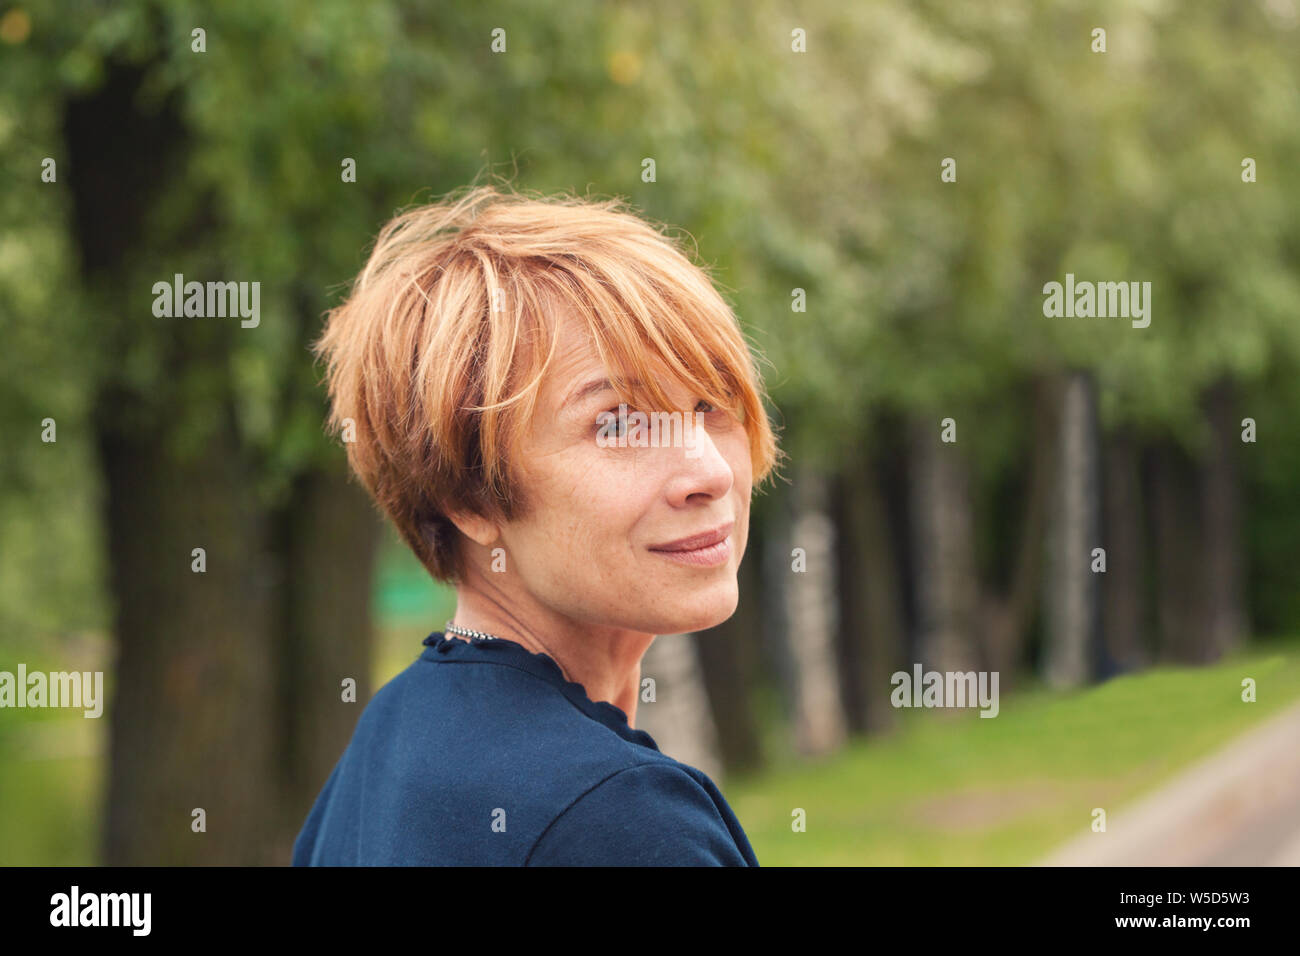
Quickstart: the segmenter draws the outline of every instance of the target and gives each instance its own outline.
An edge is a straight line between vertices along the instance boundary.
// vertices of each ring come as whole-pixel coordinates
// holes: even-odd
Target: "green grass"
[[[15,753],[10,743],[0,748],[0,865],[63,865],[88,866],[98,863],[99,809],[104,763],[98,756],[48,757],[35,758]],[[75,736],[76,730],[69,726],[63,737]],[[86,732],[98,733],[98,729],[87,726]]]
[[[108,717],[86,718],[81,710],[42,708],[6,708],[0,712],[0,865],[92,865],[96,863],[100,805],[105,761],[99,756],[107,750]],[[43,655],[29,651],[0,655],[0,668],[14,673],[19,660],[26,662],[29,672],[70,669],[87,670],[104,669],[99,660],[79,659],[70,664],[66,654]]]
[[[1002,697],[999,717],[979,718],[976,711],[900,710],[896,731],[884,737],[857,741],[830,759],[791,766],[727,782],[726,795],[746,831],[761,865],[1021,865],[1035,862],[1061,843],[1088,829],[1094,806],[1112,813],[1243,732],[1300,698],[1300,642],[1266,644],[1206,668],[1158,668],[1065,695],[1040,688]],[[1241,701],[1243,677],[1256,679],[1258,703]],[[793,832],[793,808],[806,811],[806,832]]]

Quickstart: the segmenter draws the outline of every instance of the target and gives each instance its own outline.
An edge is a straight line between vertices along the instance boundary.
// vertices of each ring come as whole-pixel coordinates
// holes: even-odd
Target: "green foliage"
[[[1201,441],[1197,403],[1204,386],[1226,374],[1245,386],[1294,373],[1300,353],[1297,182],[1290,174],[1300,150],[1300,61],[1294,56],[1296,27],[1276,4],[1061,2],[812,4],[575,4],[560,15],[517,0],[488,7],[357,4],[331,0],[197,2],[50,0],[24,5],[31,31],[0,46],[0,214],[0,425],[6,438],[0,480],[6,518],[4,614],[57,619],[12,609],[22,592],[59,605],[70,619],[101,619],[91,515],[96,495],[89,415],[108,386],[139,397],[137,428],[166,427],[179,454],[206,442],[222,401],[231,404],[264,501],[282,500],[294,475],[341,453],[321,427],[325,405],[306,348],[364,260],[366,242],[394,211],[494,172],[525,188],[621,196],[682,231],[721,284],[761,352],[790,454],[827,467],[864,440],[880,407],[942,415],[973,408],[1007,420],[1007,401],[1031,374],[1077,365],[1096,371],[1104,422]],[[134,101],[141,116],[175,114],[181,143],[125,143],[167,177],[142,236],[121,236],[130,253],[113,287],[132,290],[124,302],[81,276],[63,124],[68,102],[96,91],[130,65],[142,71]],[[150,287],[174,274],[261,282],[260,328],[153,319]],[[1135,330],[1122,320],[1044,318],[1041,286],[1065,275],[1153,282],[1153,325]],[[1250,391],[1257,419],[1293,418],[1295,404],[1257,388]],[[1018,443],[999,440],[983,471],[1007,467]],[[47,414],[59,422],[58,447],[34,440]],[[177,374],[174,358],[207,349],[216,357]],[[39,182],[43,157],[59,159],[58,184]],[[1106,25],[1109,52],[1090,52],[1090,30]],[[1242,157],[1258,161],[1258,183],[1240,182]],[[939,180],[944,157],[957,159],[957,183]],[[641,182],[642,158],[657,160],[657,182]],[[491,52],[492,29],[506,29],[507,53]],[[791,312],[792,289],[807,291],[808,311]],[[357,183],[341,181],[343,159],[356,160]],[[807,53],[791,51],[793,29],[806,31]],[[194,28],[206,30],[206,53],[191,50]]]

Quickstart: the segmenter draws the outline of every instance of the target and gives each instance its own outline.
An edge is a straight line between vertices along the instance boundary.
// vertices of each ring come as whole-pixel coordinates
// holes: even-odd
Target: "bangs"
[[[766,475],[775,461],[769,430],[757,426],[766,422],[761,388],[752,357],[733,312],[703,272],[664,246],[650,250],[667,261],[652,263],[660,269],[651,275],[645,263],[622,261],[619,269],[600,276],[561,258],[552,259],[546,269],[533,271],[516,294],[533,321],[527,323],[527,356],[518,355],[513,394],[504,404],[521,399],[526,413],[514,423],[521,428],[534,410],[538,387],[554,359],[557,331],[553,316],[562,310],[577,317],[587,330],[612,385],[623,403],[642,410],[691,412],[694,407],[679,408],[667,394],[674,383],[691,395],[731,414],[744,426],[749,438],[756,482]]]
[[[645,409],[674,410],[663,383],[676,382],[721,408],[740,413],[739,399],[749,355],[736,353],[734,317],[720,298],[703,302],[656,282],[646,281],[636,273],[621,277],[623,288],[612,292],[603,282],[575,291],[568,302],[585,320],[601,359],[621,396]]]

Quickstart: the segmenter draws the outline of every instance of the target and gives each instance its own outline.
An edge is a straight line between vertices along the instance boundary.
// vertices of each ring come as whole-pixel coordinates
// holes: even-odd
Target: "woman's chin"
[[[658,627],[646,628],[649,633],[664,634],[698,632],[720,625],[733,616],[738,606],[739,594],[734,576],[705,589],[680,595],[665,594],[659,607],[655,608]]]

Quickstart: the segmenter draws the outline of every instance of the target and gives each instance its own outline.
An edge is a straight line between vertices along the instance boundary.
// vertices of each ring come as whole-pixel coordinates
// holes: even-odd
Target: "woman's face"
[[[508,564],[501,587],[522,586],[534,601],[574,621],[656,634],[691,632],[717,625],[733,614],[738,602],[737,569],[746,547],[752,475],[748,437],[741,422],[727,412],[713,409],[679,385],[664,382],[669,396],[683,408],[696,408],[705,414],[684,416],[701,424],[674,445],[655,447],[611,447],[608,440],[598,441],[600,412],[618,413],[620,399],[614,389],[600,385],[608,377],[585,327],[570,318],[561,323],[555,360],[540,388],[535,418],[520,450],[517,464],[530,513],[519,520],[498,525]]]

